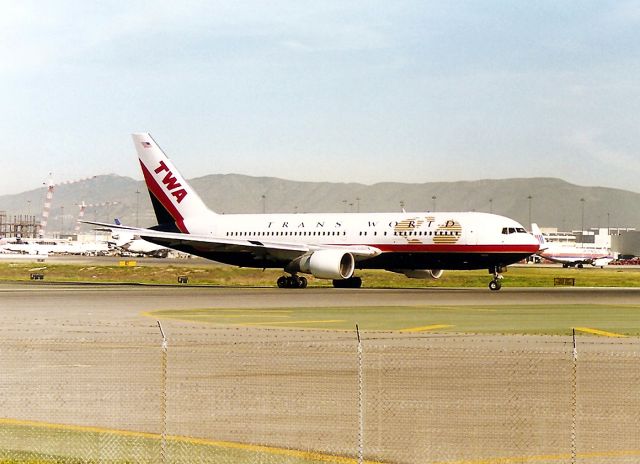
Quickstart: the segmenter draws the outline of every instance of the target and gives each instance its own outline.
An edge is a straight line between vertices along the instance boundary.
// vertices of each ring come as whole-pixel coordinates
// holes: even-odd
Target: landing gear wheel
[[[489,289],[492,291],[497,291],[501,289],[501,280],[503,279],[502,272],[506,271],[505,267],[498,265],[489,269],[489,273],[493,275],[493,279],[489,284]]]
[[[308,283],[307,279],[304,277],[300,277],[296,275],[292,275],[290,276],[282,276],[277,279],[277,286],[280,288],[306,288]]]

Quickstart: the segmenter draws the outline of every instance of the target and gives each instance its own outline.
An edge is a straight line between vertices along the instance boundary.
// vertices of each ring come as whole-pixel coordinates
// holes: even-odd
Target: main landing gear
[[[497,291],[501,289],[501,281],[503,277],[501,273],[504,269],[500,266],[496,266],[488,271],[494,275],[493,279],[489,284],[489,289],[493,291]]]
[[[280,288],[294,288],[299,289],[306,288],[308,283],[307,278],[295,274],[288,276],[282,276],[277,279],[277,286]],[[359,277],[352,277],[348,279],[343,279],[333,280],[333,286],[336,288],[360,288],[362,285],[362,279]]]
[[[277,282],[278,288],[306,288],[308,283],[307,279],[303,276],[298,276],[294,274],[290,276],[282,276],[278,278]]]

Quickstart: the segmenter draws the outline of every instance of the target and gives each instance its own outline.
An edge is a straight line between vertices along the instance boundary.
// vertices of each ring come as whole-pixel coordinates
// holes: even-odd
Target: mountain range
[[[354,183],[302,182],[269,177],[256,177],[233,174],[214,174],[191,179],[190,183],[209,207],[218,213],[339,212],[384,212],[405,210],[409,212],[428,211],[482,211],[505,215],[525,224],[531,220],[544,227],[555,227],[565,231],[596,227],[629,227],[640,228],[640,193],[610,188],[579,186],[554,178],[522,178],[413,184],[403,183],[380,183],[369,185]],[[86,203],[85,219],[110,222],[117,217],[126,225],[152,226],[156,223],[147,191],[144,182],[112,174],[99,176],[79,182],[55,186],[48,229],[48,233],[71,232],[77,219],[80,203]],[[39,222],[46,193],[46,187],[21,193],[0,196],[0,211],[5,211],[10,218],[16,215],[32,215]],[[91,226],[83,226],[83,230],[89,230]]]

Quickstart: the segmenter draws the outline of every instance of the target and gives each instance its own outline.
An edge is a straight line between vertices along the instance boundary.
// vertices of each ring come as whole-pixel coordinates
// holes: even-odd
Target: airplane
[[[536,223],[532,223],[532,232],[538,240],[540,245],[540,249],[536,254],[546,260],[562,264],[564,268],[573,267],[583,268],[585,264],[591,265],[595,267],[602,267],[610,263],[614,259],[610,249],[593,247],[580,247],[573,245],[566,245],[546,242],[544,236]]]
[[[141,239],[140,236],[121,230],[117,234],[111,229],[107,229],[112,233],[111,238],[114,240],[113,245],[117,248],[133,254],[144,255],[159,258],[166,258],[170,250],[167,248],[145,240]],[[122,225],[119,219],[115,218],[115,225],[119,226]]]
[[[31,255],[45,255],[58,253],[59,254],[72,254],[81,255],[94,254],[108,251],[108,245],[101,243],[78,243],[65,239],[37,238],[39,239],[23,238],[17,238],[17,239],[0,246],[0,248],[6,251]]]
[[[539,242],[516,221],[499,215],[476,212],[463,212],[291,214],[218,214],[207,207],[154,140],[149,133],[133,133],[132,137],[158,223],[148,229],[85,221],[89,224],[127,230],[150,242],[219,262],[243,267],[264,268],[282,268],[286,274],[276,280],[279,288],[305,288],[308,280],[299,274],[312,274],[315,278],[332,280],[334,287],[360,288],[363,280],[355,274],[356,269],[384,269],[418,279],[439,279],[445,270],[487,269],[493,277],[489,284],[490,290],[499,290],[505,267],[538,252]]]

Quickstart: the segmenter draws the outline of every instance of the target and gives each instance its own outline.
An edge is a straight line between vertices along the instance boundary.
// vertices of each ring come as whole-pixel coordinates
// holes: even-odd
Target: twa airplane
[[[603,267],[608,264],[614,259],[610,249],[606,248],[590,247],[585,247],[573,245],[564,245],[557,243],[550,243],[546,241],[540,229],[537,224],[532,223],[532,232],[538,240],[540,245],[540,249],[536,254],[543,258],[553,262],[562,264],[564,268],[575,267],[582,268],[586,263],[595,267]]]
[[[451,213],[442,212],[406,213],[296,214],[216,214],[207,207],[148,133],[135,133],[133,139],[158,222],[157,226],[146,229],[83,221],[92,224],[130,230],[143,239],[170,248],[220,262],[243,267],[266,268],[282,268],[288,274],[277,279],[278,287],[305,288],[308,280],[298,274],[305,273],[321,279],[332,279],[335,287],[361,287],[362,279],[354,275],[355,269],[383,269],[403,274],[410,278],[439,278],[446,269],[487,269],[494,276],[489,285],[490,290],[500,290],[503,268],[538,252],[539,242],[514,220],[497,215],[473,212]]]

